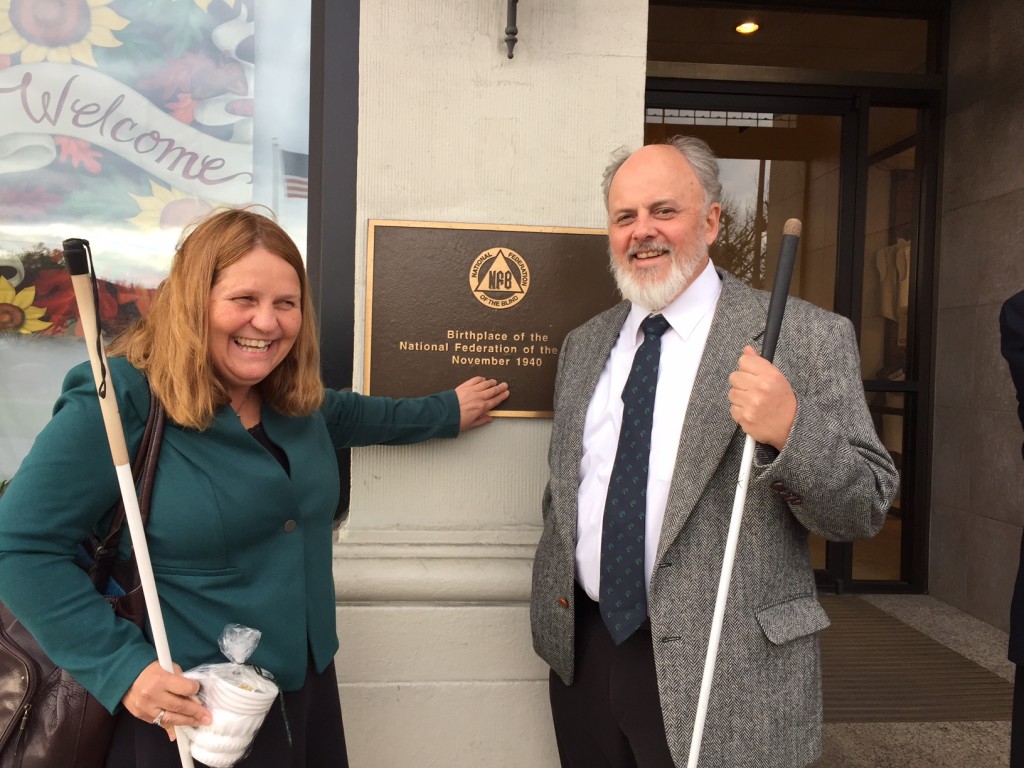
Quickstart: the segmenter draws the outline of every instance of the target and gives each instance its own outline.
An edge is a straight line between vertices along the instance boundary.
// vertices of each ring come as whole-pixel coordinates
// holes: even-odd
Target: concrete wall
[[[539,768],[558,764],[547,702],[547,668],[532,654],[528,620],[529,572],[539,529],[550,422],[505,419],[458,439],[413,447],[366,449],[354,452],[351,515],[335,549],[341,693],[352,766],[382,768],[393,766],[517,766]],[[361,4],[356,329],[356,388],[362,374],[367,219],[387,219],[587,227],[604,226],[599,178],[613,148],[642,143],[646,53],[647,0],[569,0],[518,4],[519,42],[510,61],[503,43],[506,15],[505,0],[449,0],[442,4],[413,0],[367,0]]]
[[[1024,471],[1020,451],[1022,437],[1011,381],[999,352],[998,315],[1002,301],[1024,287],[1024,164],[1020,163],[1024,139],[1024,73],[1019,54],[1019,40],[1024,27],[1024,6],[1014,0],[953,0],[952,11],[949,85],[941,207],[941,229],[937,295],[937,328],[930,548],[930,590],[936,597],[1003,629],[1007,628],[1009,605],[1024,521]]]

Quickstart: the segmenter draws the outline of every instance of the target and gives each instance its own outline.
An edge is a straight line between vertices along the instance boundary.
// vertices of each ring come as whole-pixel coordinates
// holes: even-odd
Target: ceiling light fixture
[[[740,24],[735,28],[738,33],[746,35],[751,34],[759,29],[759,25],[756,21],[750,20]]]

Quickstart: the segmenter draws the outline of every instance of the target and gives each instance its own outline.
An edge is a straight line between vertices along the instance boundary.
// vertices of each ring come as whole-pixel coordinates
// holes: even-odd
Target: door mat
[[[940,721],[998,721],[1011,719],[1012,685],[997,675],[857,597],[824,595],[819,598],[833,624],[821,633],[824,721],[834,723]]]

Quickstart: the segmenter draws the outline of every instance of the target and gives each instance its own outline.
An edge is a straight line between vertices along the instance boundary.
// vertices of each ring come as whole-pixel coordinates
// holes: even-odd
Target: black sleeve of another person
[[[1011,376],[1015,387],[1018,404],[1018,417],[1024,427],[1024,290],[1007,299],[1000,312],[1000,329],[1001,351],[1008,363]],[[1009,659],[1019,665],[1024,665],[1024,568],[1019,564],[1011,607],[1009,650]],[[1024,540],[1022,540],[1022,564],[1024,564]],[[1022,444],[1022,455],[1024,455],[1024,444]]]
[[[1015,387],[1018,404],[1018,417],[1024,427],[1024,290],[1007,299],[1000,312],[1000,334],[1002,355],[1007,360],[1011,376]],[[1022,444],[1022,455],[1024,455],[1024,444]]]

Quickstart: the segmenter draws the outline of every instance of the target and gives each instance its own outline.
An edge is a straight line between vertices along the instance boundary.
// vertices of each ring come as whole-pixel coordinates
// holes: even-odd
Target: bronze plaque
[[[452,388],[476,374],[509,382],[511,395],[494,414],[499,417],[551,417],[558,352],[566,333],[620,300],[608,264],[606,231],[595,229],[539,227],[373,220],[369,221],[365,359],[365,391],[369,394],[397,397],[418,396]]]

